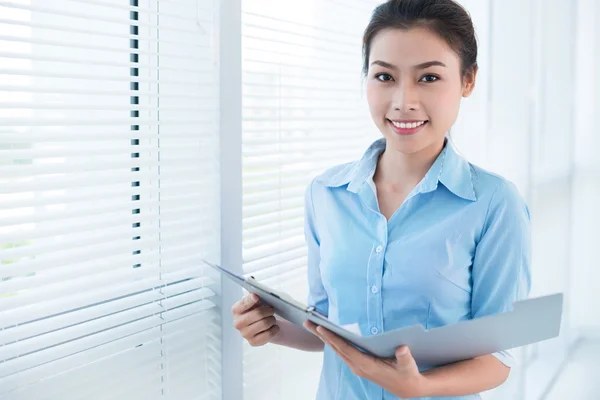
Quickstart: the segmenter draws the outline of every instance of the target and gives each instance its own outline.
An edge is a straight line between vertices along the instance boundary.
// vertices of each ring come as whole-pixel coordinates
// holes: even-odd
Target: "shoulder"
[[[339,164],[329,168],[321,172],[315,177],[311,181],[306,189],[307,193],[316,191],[317,190],[323,190],[330,187],[340,187],[349,183],[353,177],[358,161],[354,161],[341,164]]]
[[[486,208],[487,220],[505,217],[515,217],[520,216],[525,219],[529,219],[530,215],[528,206],[523,196],[517,187],[513,182],[498,174],[493,173],[470,163],[472,173],[473,185],[478,197],[478,201],[481,201]]]
[[[485,201],[499,200],[524,201],[523,197],[516,186],[513,182],[498,174],[489,171],[470,163],[473,183],[474,188],[479,198]]]
[[[359,161],[353,161],[333,166],[318,174],[313,180],[313,184],[328,187],[335,187],[342,186],[350,182],[357,167]]]
[[[377,156],[385,149],[385,138],[380,138],[371,143],[363,154],[361,158],[345,163],[335,165],[318,174],[313,180],[311,185],[316,187],[331,188],[342,187],[350,183],[356,178],[363,179],[367,173],[376,167]]]
[[[315,203],[321,203],[325,200],[331,198],[329,189],[334,188],[343,187],[349,183],[354,175],[358,160],[336,165],[325,170],[312,179],[305,190],[305,206],[309,206],[314,211]]]

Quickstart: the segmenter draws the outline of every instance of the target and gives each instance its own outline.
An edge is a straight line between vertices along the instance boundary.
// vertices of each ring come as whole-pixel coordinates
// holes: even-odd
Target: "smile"
[[[397,121],[387,120],[390,124],[395,132],[402,135],[406,135],[413,134],[421,130],[422,128],[428,121]]]

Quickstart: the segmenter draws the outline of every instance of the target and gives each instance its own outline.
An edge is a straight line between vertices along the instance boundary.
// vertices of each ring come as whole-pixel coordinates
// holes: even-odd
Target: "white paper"
[[[358,323],[352,323],[354,324],[342,325],[341,327],[350,332],[359,336],[362,336],[359,325]]]

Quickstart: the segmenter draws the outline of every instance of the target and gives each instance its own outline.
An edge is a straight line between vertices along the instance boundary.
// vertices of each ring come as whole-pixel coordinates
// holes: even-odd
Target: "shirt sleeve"
[[[305,192],[304,211],[305,216],[304,221],[304,228],[305,238],[308,249],[308,263],[307,267],[309,291],[308,302],[308,306],[314,306],[319,313],[328,316],[329,306],[328,297],[322,282],[320,271],[320,242],[316,227],[314,206],[312,192],[314,183],[310,183]]]
[[[481,237],[476,247],[472,273],[473,281],[471,310],[473,319],[513,310],[514,301],[528,298],[531,286],[531,272],[530,268],[531,252],[531,242],[530,215],[529,210],[514,184],[505,180],[496,190],[490,202]],[[492,354],[508,367],[513,367],[516,360],[509,350]]]

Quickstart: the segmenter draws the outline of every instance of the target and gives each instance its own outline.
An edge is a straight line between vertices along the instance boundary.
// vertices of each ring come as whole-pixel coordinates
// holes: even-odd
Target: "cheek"
[[[446,124],[452,124],[457,116],[461,99],[461,94],[452,88],[449,87],[445,88],[440,88],[440,90],[429,92],[426,97],[426,107],[429,114],[436,122]]]
[[[385,115],[387,102],[383,91],[374,84],[369,83],[366,88],[367,100],[371,113],[373,117],[379,117]]]

